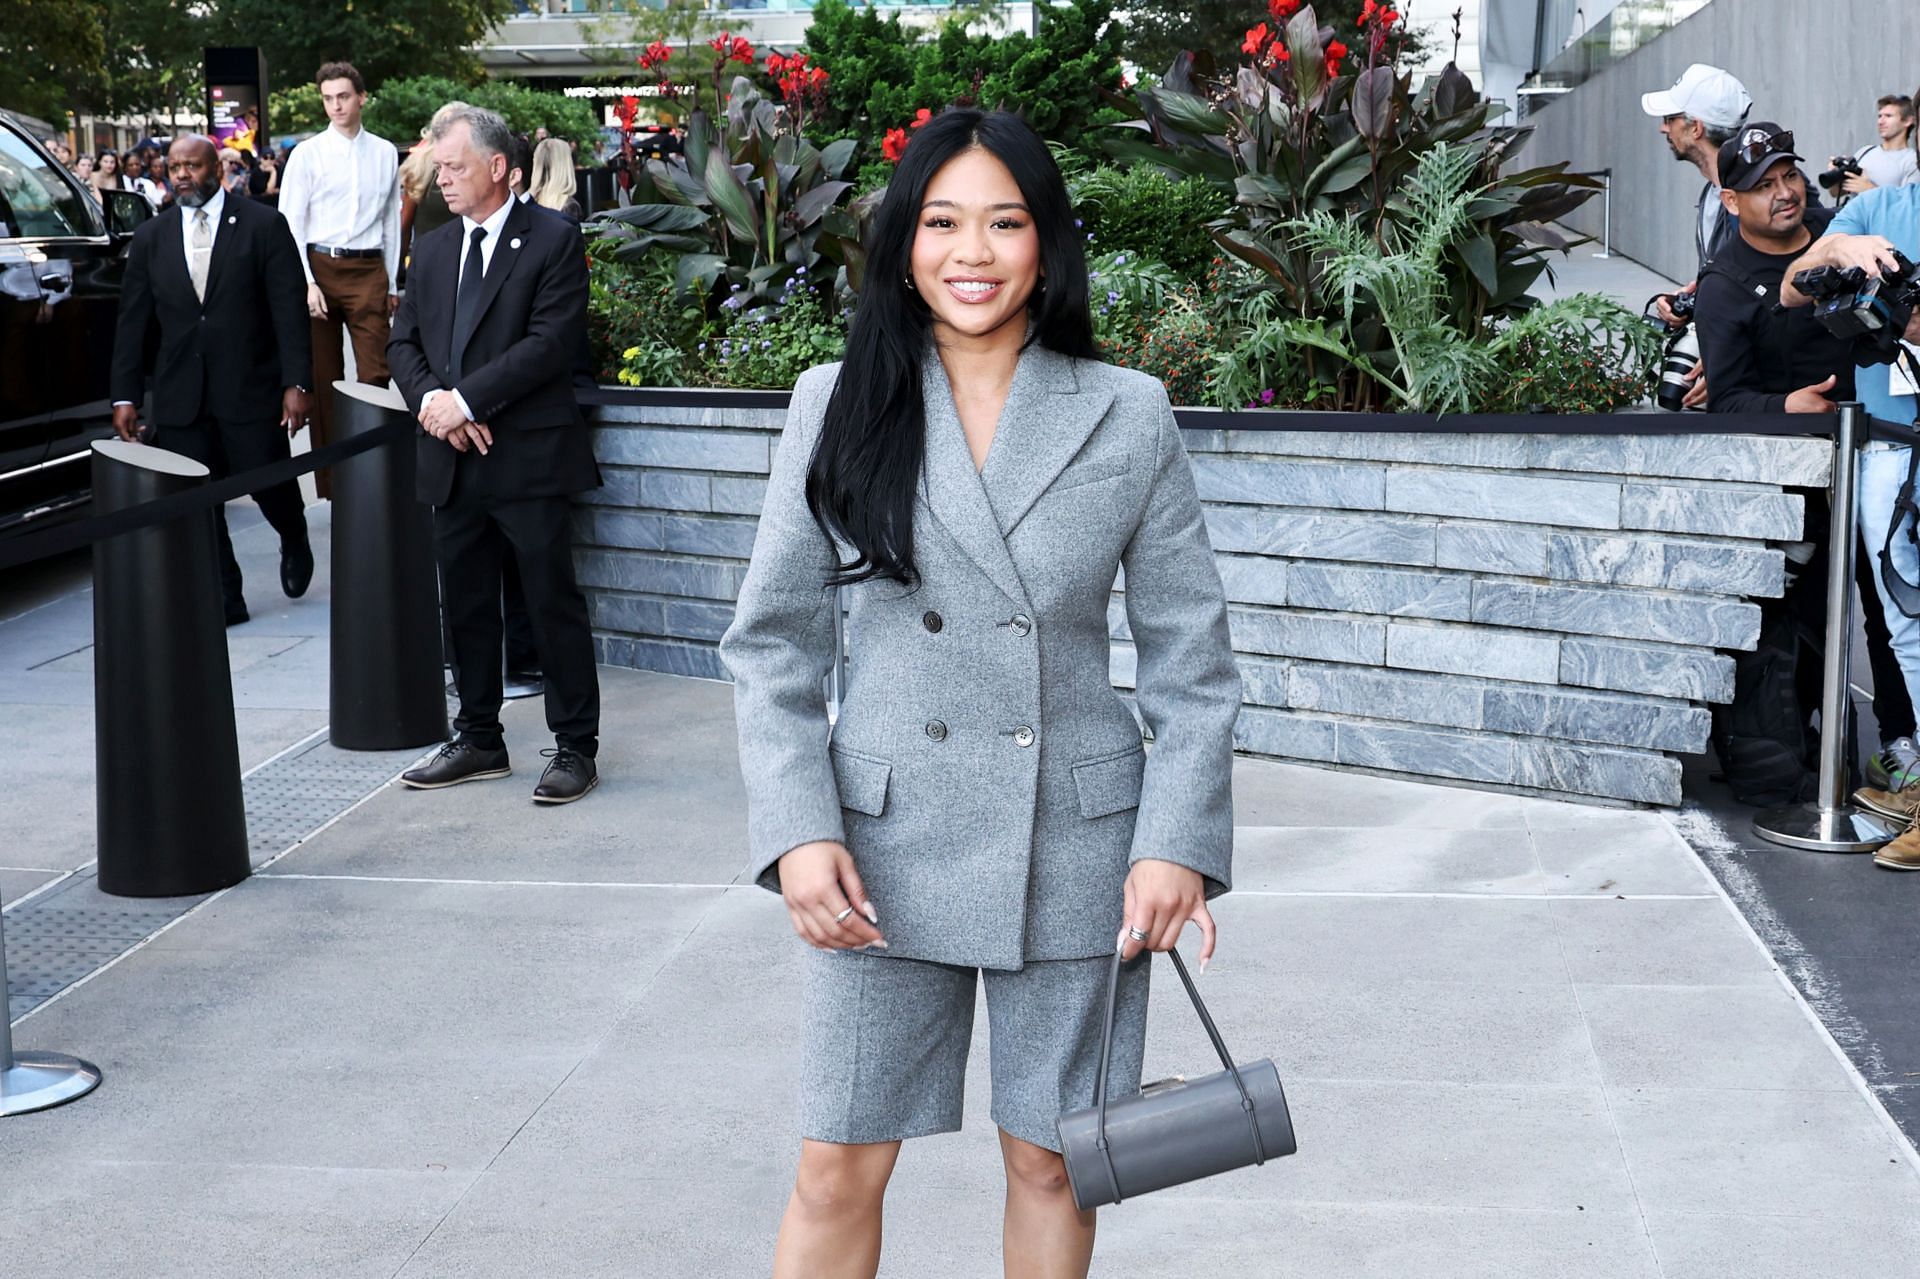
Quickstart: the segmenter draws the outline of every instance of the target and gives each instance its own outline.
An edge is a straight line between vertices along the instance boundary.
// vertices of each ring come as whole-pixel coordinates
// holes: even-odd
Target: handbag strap
[[[1117,1013],[1118,984],[1122,965],[1122,945],[1117,947],[1111,962],[1096,1086],[1098,1118],[1095,1145],[1102,1155],[1108,1175],[1114,1203],[1121,1202],[1122,1197],[1107,1135],[1108,1081],[1112,1040]],[[1263,1165],[1267,1158],[1256,1109],[1239,1069],[1234,1062],[1176,947],[1167,952],[1214,1048],[1227,1072],[1233,1079],[1240,1096],[1242,1109],[1249,1121],[1255,1166]]]

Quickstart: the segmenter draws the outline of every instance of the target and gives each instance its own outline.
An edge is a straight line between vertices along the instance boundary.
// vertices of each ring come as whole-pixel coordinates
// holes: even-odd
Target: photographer
[[[1870,189],[1852,200],[1833,217],[1826,234],[1792,264],[1781,287],[1781,304],[1789,308],[1809,305],[1815,300],[1800,288],[1802,273],[1824,267],[1842,270],[1857,268],[1870,277],[1901,274],[1900,254],[1910,261],[1920,257],[1920,184]],[[1858,474],[1859,529],[1876,560],[1909,469],[1909,448],[1876,441],[1862,449]],[[1874,419],[1905,427],[1916,421],[1916,397],[1905,377],[1886,364],[1865,364],[1856,371],[1857,396]],[[1890,634],[1890,642],[1911,697],[1920,691],[1920,622],[1900,612],[1876,572],[1875,582]],[[1875,854],[1876,864],[1901,869],[1920,869],[1920,832],[1910,831]],[[1920,550],[1904,529],[1887,546],[1895,569],[1910,582],[1920,576]],[[1907,321],[1903,335],[1909,343],[1920,339],[1920,313]],[[1920,792],[1909,786],[1894,807],[1912,808],[1903,801],[1920,799]],[[1887,807],[1883,798],[1870,806]]]
[[[1830,211],[1808,209],[1806,181],[1795,162],[1793,135],[1771,123],[1757,123],[1723,145],[1718,155],[1722,207],[1737,219],[1734,233],[1703,268],[1697,285],[1695,321],[1709,386],[1709,412],[1831,413],[1836,399],[1851,398],[1854,382],[1850,343],[1827,332],[1808,310],[1777,311],[1775,307],[1787,269],[1834,216]]]
[[[1879,98],[1877,121],[1878,141],[1849,156],[1833,156],[1829,170],[1821,175],[1821,183],[1844,203],[1853,196],[1878,188],[1901,186],[1920,181],[1920,168],[1912,142],[1914,108],[1912,99],[1904,95],[1887,95]]]

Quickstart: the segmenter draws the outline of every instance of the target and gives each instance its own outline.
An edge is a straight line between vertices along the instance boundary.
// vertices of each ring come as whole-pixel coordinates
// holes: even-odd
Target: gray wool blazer
[[[734,679],[739,751],[749,804],[750,870],[761,886],[779,891],[777,859],[806,841],[843,841],[854,857],[890,945],[886,955],[998,969],[1110,953],[1121,923],[1124,880],[1133,859],[1160,858],[1199,870],[1212,897],[1230,887],[1232,730],[1242,698],[1221,585],[1187,458],[1162,384],[1142,374],[1033,347],[1023,352],[984,468],[976,472],[941,361],[930,354],[923,369],[927,443],[913,530],[918,588],[881,580],[850,589],[848,685],[831,739],[821,684],[833,658],[832,545],[809,514],[803,483],[840,365],[810,369],[796,385],[735,617],[719,649]],[[1108,601],[1120,567],[1138,661],[1136,702],[1155,744],[1145,753],[1139,724],[1109,682]]]

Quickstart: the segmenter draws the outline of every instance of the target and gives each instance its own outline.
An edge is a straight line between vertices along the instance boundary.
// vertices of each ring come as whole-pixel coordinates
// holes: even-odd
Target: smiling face
[[[951,159],[928,183],[911,252],[911,272],[915,290],[932,312],[935,340],[946,345],[956,338],[982,338],[1017,322],[1024,333],[1027,304],[1042,278],[1040,240],[1023,194],[1007,166],[985,148],[975,147]]]

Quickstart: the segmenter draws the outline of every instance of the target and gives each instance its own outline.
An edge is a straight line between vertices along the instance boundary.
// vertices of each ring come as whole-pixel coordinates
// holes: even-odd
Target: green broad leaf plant
[[[671,277],[678,294],[698,300],[710,315],[775,304],[798,280],[835,283],[835,296],[859,288],[866,264],[861,242],[863,208],[844,201],[854,184],[845,176],[857,150],[855,139],[843,139],[821,147],[792,131],[778,106],[764,98],[750,78],[736,77],[720,120],[701,109],[689,114],[683,154],[649,162],[633,189],[633,204],[592,215],[584,226],[597,259],[634,266],[665,253],[673,262]]]
[[[1207,225],[1213,240],[1272,296],[1245,307],[1239,343],[1219,354],[1213,382],[1218,401],[1238,405],[1289,400],[1323,408],[1457,412],[1477,410],[1496,398],[1502,332],[1539,304],[1528,291],[1572,240],[1550,225],[1594,195],[1600,183],[1557,164],[1521,169],[1514,162],[1532,130],[1495,124],[1495,110],[1452,63],[1420,85],[1395,65],[1397,47],[1380,28],[1353,58],[1311,8],[1278,0],[1268,8],[1279,26],[1249,30],[1238,65],[1220,71],[1209,52],[1184,52],[1158,83],[1141,85],[1133,95],[1139,118],[1105,130],[1104,146],[1116,158],[1206,180],[1232,203]],[[1627,362],[1610,386],[1637,385],[1648,346],[1606,306],[1584,300],[1529,325],[1528,350],[1612,343],[1613,357]]]

